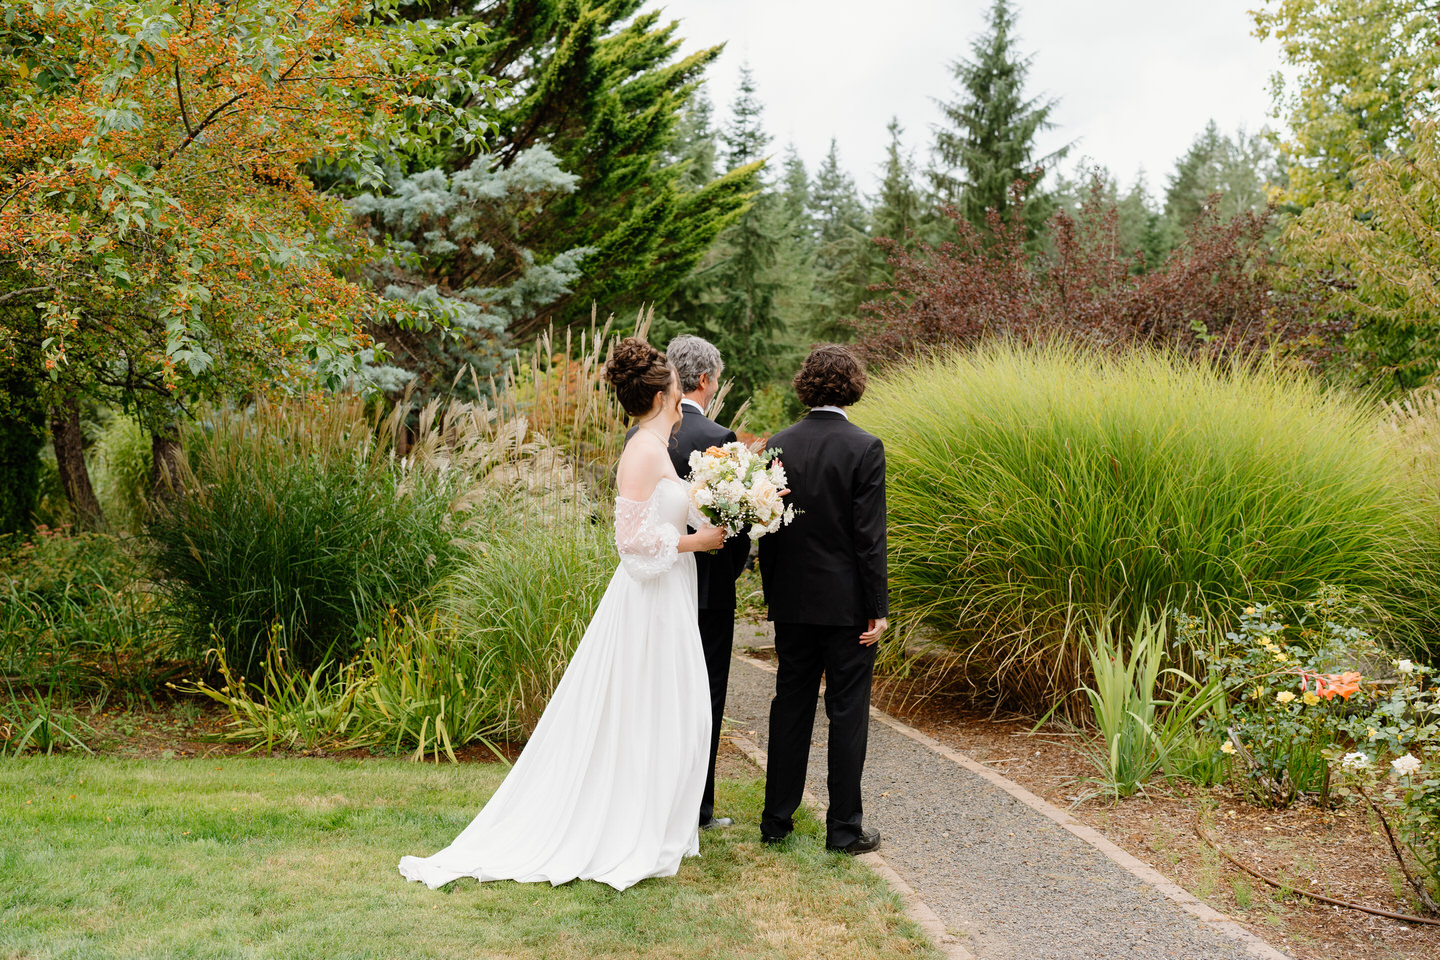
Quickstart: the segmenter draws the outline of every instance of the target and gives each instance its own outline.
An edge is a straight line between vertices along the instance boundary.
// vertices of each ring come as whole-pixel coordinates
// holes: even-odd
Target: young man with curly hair
[[[864,365],[847,347],[825,344],[811,351],[793,382],[810,415],[769,439],[768,448],[779,448],[798,515],[790,525],[759,540],[759,557],[769,618],[774,622],[778,672],[769,721],[769,757],[761,836],[766,843],[780,843],[793,829],[793,815],[802,799],[820,680],[826,679],[825,706],[829,718],[827,848],[851,854],[865,853],[879,846],[879,831],[863,827],[861,780],[866,750],[872,675],[878,642],[887,625],[888,605],[886,551],[885,458],[881,440],[850,423],[845,408],[860,400],[866,384]]]

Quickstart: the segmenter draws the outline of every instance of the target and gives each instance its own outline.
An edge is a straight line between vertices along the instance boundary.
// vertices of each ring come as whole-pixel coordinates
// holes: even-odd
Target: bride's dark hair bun
[[[656,392],[669,390],[672,380],[672,369],[665,355],[644,341],[631,337],[617,344],[605,366],[604,376],[611,385],[626,413],[635,418],[650,412]]]

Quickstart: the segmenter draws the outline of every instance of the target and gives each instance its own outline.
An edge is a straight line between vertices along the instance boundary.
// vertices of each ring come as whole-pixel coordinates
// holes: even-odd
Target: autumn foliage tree
[[[0,28],[0,269],[9,284],[0,295],[0,362],[12,376],[39,378],[48,396],[62,476],[77,492],[83,466],[65,446],[80,396],[91,394],[135,403],[161,444],[179,406],[201,396],[343,380],[366,342],[361,324],[382,309],[402,309],[349,278],[369,246],[340,202],[318,189],[307,172],[319,165],[374,183],[388,158],[424,154],[439,140],[470,139],[482,132],[478,114],[451,105],[485,90],[485,81],[445,61],[446,50],[470,38],[422,24],[395,23],[392,0],[153,0],[121,4],[83,0],[7,4]]]
[[[1179,246],[1160,265],[1146,271],[1142,253],[1121,246],[1118,211],[1098,181],[1078,213],[1058,212],[1049,220],[1047,246],[1038,252],[1026,252],[1027,224],[1019,212],[1003,217],[993,210],[984,234],[953,208],[957,239],[934,248],[923,244],[911,250],[888,240],[896,279],[882,288],[883,296],[862,306],[863,345],[879,361],[1001,338],[1030,342],[1059,338],[1110,351],[1137,345],[1159,346],[1197,356],[1224,357],[1278,346],[1314,362],[1333,348],[1338,330],[1318,314],[1311,297],[1302,292],[1277,290],[1272,283],[1267,239],[1268,214],[1246,212],[1224,221],[1209,207],[1190,228]]]

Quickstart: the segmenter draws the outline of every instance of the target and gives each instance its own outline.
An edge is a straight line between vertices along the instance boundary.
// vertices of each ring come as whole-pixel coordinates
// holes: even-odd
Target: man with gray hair
[[[695,553],[698,592],[699,626],[708,674],[712,713],[711,739],[708,774],[698,814],[701,829],[730,826],[732,818],[714,816],[715,764],[728,686],[736,601],[735,582],[748,559],[750,539],[741,535],[728,540],[715,554]],[[699,337],[684,334],[670,341],[665,354],[678,373],[682,394],[682,419],[670,441],[669,453],[678,475],[684,478],[690,474],[689,459],[691,452],[736,441],[736,434],[707,417],[705,412],[718,390],[724,362],[716,346]]]

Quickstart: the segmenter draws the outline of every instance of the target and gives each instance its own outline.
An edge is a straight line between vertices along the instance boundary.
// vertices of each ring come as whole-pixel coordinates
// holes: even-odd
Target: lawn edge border
[[[893,717],[872,705],[869,710],[872,719],[919,743],[932,751],[982,778],[992,785],[1049,819],[1098,851],[1127,872],[1149,885],[1211,928],[1241,944],[1256,960],[1294,960],[1294,958],[1268,943],[1225,914],[1208,905],[1162,874],[1153,866],[1140,860],[1105,837],[1096,830],[994,770]],[[777,669],[771,664],[738,652],[734,656],[749,665],[773,674]]]
[[[885,860],[881,854],[872,851],[855,858],[881,878],[901,899],[907,916],[921,928],[927,937],[948,960],[976,960],[919,895]],[[739,733],[728,733],[727,737],[763,772],[767,769],[768,753],[751,739]],[[804,800],[813,807],[818,807],[817,800],[807,788],[803,796]]]

